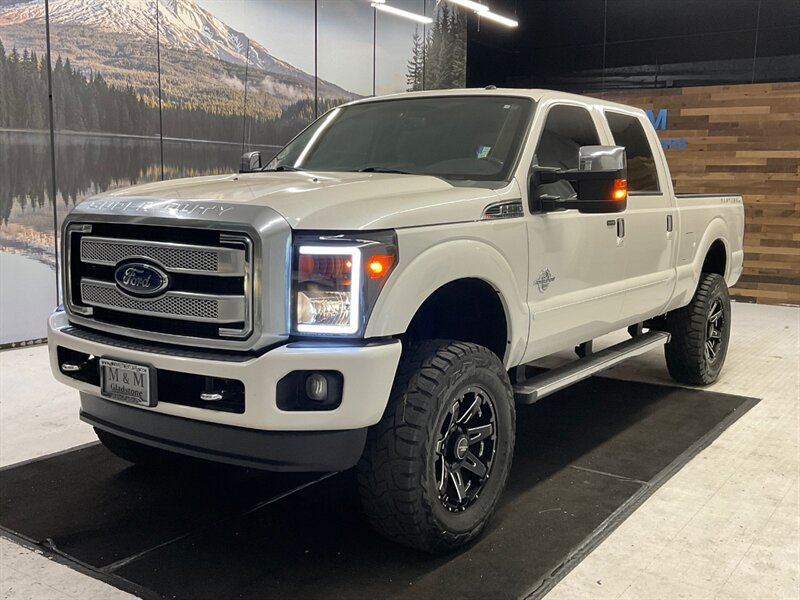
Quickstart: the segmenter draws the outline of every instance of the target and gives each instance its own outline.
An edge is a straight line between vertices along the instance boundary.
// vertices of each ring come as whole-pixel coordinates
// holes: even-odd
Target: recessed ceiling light
[[[379,10],[424,24],[430,24],[434,20],[428,17],[400,9],[386,4],[384,0],[383,4],[378,1],[372,2],[372,7]]]
[[[513,19],[496,14],[490,11],[487,11],[478,13],[478,14],[481,19],[487,19],[509,27],[517,27],[519,22]]]
[[[450,3],[455,4],[474,11],[477,13],[484,13],[489,11],[489,7],[485,5],[479,3],[472,0],[448,0]]]

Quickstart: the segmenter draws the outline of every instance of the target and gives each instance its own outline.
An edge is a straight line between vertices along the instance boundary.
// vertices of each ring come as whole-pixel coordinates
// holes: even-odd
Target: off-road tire
[[[434,340],[411,344],[404,350],[386,410],[380,422],[370,428],[364,453],[357,467],[359,490],[364,510],[372,526],[384,536],[405,546],[431,553],[445,553],[464,546],[478,536],[492,515],[507,480],[513,454],[515,427],[515,413],[513,395],[508,376],[497,356],[486,348],[475,344],[446,340]],[[495,437],[488,475],[471,504],[459,512],[451,512],[440,496],[435,466],[443,464],[440,441],[442,420],[452,414],[455,398],[464,389],[479,389],[491,398]],[[456,425],[456,417],[449,417],[451,425]]]
[[[665,347],[666,362],[671,377],[681,383],[704,386],[714,383],[718,378],[726,357],[730,335],[731,314],[730,301],[727,286],[723,277],[712,273],[703,273],[694,296],[688,305],[670,312],[667,316],[665,329],[671,334],[671,340]],[[711,321],[718,310],[721,311],[721,326],[715,329]],[[716,343],[715,354],[711,356],[705,345],[712,342]],[[710,331],[720,334],[718,338],[710,339]]]
[[[176,458],[174,454],[127,439],[98,428],[94,428],[96,434],[103,446],[115,455],[129,462],[146,467],[157,467]]]

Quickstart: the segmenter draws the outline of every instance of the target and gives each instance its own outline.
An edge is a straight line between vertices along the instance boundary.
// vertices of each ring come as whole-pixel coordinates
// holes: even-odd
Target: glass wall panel
[[[319,114],[342,102],[360,97],[371,96],[373,92],[373,62],[374,10],[365,0],[318,0],[318,18],[317,22],[318,38],[318,92]]]
[[[247,35],[230,22],[246,20],[247,3],[243,0],[174,0],[170,2],[160,2],[160,53],[165,179],[232,172],[238,167],[243,135],[245,80],[249,42]]]
[[[51,189],[48,89],[46,63],[46,44],[44,4],[3,3],[0,7],[0,346],[22,341],[43,338],[46,334],[46,318],[57,303],[56,295],[54,218],[55,210]]]
[[[315,0],[247,0],[248,22],[241,24],[250,39],[249,63],[246,96],[246,115],[243,151],[261,149],[267,161],[282,145],[313,120],[315,99],[315,70],[314,35]]]
[[[86,0],[82,2],[50,1],[51,58],[53,67],[53,87],[56,140],[56,183],[60,220],[70,207],[89,196],[112,189],[158,179],[160,173],[156,15],[156,0],[113,4],[106,0]]]
[[[425,46],[426,33],[429,29],[426,25],[378,11],[377,12],[376,93],[380,95],[419,90],[423,88]],[[395,0],[392,5],[404,10],[418,14],[423,14],[426,8],[426,0]]]
[[[426,15],[433,19],[433,23],[427,26],[427,31],[425,52],[424,89],[439,89],[462,88],[466,86],[466,54],[467,16],[464,11],[446,2],[437,2],[437,0],[426,0]]]

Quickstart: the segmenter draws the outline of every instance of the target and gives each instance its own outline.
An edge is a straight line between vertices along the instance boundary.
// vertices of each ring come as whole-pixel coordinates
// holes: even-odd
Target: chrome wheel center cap
[[[458,459],[461,460],[464,458],[468,451],[469,446],[467,437],[462,435],[457,441],[455,445],[455,454]]]

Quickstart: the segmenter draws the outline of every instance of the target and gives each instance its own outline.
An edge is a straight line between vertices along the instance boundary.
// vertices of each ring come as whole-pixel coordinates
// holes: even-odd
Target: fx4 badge
[[[550,271],[548,267],[540,272],[538,279],[535,282],[537,285],[540,292],[543,293],[545,292],[551,283],[555,281],[555,277]]]

